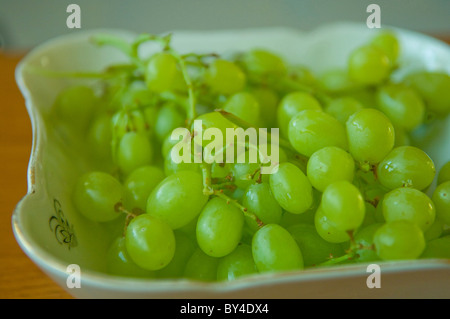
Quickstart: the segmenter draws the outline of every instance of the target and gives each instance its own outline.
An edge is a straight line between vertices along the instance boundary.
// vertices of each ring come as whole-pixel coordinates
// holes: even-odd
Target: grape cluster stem
[[[264,226],[264,224],[255,214],[251,212],[237,201],[231,198],[224,193],[223,189],[214,189],[212,184],[211,173],[211,165],[206,163],[202,164],[203,187],[203,191],[205,195],[211,196],[216,196],[221,198],[225,200],[229,204],[233,205],[243,212],[245,216],[250,218],[254,220],[260,228]]]

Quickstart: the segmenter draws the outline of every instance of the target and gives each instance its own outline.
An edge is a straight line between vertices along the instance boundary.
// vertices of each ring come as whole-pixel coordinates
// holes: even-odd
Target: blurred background
[[[0,0],[0,42],[5,50],[26,50],[50,38],[79,30],[66,28],[66,20],[69,15],[66,11],[68,4],[78,4],[81,9],[81,29],[106,28],[120,28],[138,32],[158,33],[183,29],[195,30],[230,29],[277,26],[284,26],[309,30],[324,24],[340,21],[351,21],[365,23],[368,16],[366,9],[369,4],[376,3],[381,7],[381,27],[391,25],[446,38],[450,32],[450,0],[128,0]]]

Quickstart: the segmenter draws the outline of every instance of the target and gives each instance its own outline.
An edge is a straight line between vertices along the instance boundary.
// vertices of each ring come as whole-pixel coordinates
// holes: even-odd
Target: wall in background
[[[81,8],[81,29],[108,28],[120,28],[138,32],[158,33],[182,29],[197,30],[212,30],[278,26],[284,26],[308,30],[327,23],[342,21],[365,22],[369,14],[365,11],[369,4],[375,3],[381,6],[381,26],[395,26],[432,34],[450,34],[449,14],[450,10],[450,0],[293,0],[125,0],[0,0],[0,39],[5,49],[16,50],[27,49],[55,36],[78,31],[66,27],[66,20],[69,14],[65,10],[70,3],[78,4]]]

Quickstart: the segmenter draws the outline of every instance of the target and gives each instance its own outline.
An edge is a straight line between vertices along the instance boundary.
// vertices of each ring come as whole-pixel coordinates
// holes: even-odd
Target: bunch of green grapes
[[[428,154],[413,144],[412,136],[415,130],[445,118],[450,111],[450,77],[446,73],[423,71],[412,73],[400,81],[394,81],[392,76],[401,66],[401,48],[395,33],[381,32],[350,54],[346,68],[316,75],[304,65],[291,65],[278,54],[260,48],[225,57],[215,54],[179,54],[171,45],[171,36],[140,35],[132,43],[102,34],[93,39],[97,45],[114,45],[129,56],[129,64],[112,66],[100,74],[96,86],[75,86],[61,92],[55,103],[54,114],[60,122],[76,131],[85,144],[91,168],[79,177],[72,191],[74,207],[86,218],[95,222],[118,224],[118,235],[105,253],[106,268],[109,273],[122,276],[157,278],[186,278],[205,281],[230,280],[266,272],[291,271],[334,265],[374,261],[426,258],[450,258],[450,162],[443,166],[437,179],[435,164]],[[271,133],[266,144],[243,143],[243,152],[233,156],[241,161],[203,161],[180,162],[176,159],[177,145],[185,138],[191,147],[184,156],[193,159],[204,154],[210,140],[195,144],[195,120],[202,120],[203,129],[214,128],[225,136],[227,129],[267,128],[280,130],[277,143],[271,144]],[[270,164],[261,157],[251,161],[249,155],[254,147],[260,151],[264,145],[279,148],[279,160]],[[140,45],[147,42],[160,43],[160,50],[144,58],[138,54]],[[174,139],[171,132],[180,127],[191,134]],[[237,144],[231,143],[214,152],[237,150]],[[431,196],[427,195],[436,176],[438,184]],[[267,164],[276,167],[270,174],[262,173]]]

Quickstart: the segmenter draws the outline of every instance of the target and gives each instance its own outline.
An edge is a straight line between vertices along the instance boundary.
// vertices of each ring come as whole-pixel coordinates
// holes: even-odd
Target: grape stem
[[[357,255],[355,251],[350,250],[348,253],[342,256],[338,257],[332,257],[328,260],[324,262],[317,265],[318,266],[328,266],[337,264],[345,261],[350,260],[356,257]]]
[[[259,169],[256,169],[254,173],[253,173],[249,176],[249,180],[253,180],[258,173],[259,173],[258,180],[257,178],[256,183],[261,184],[262,182],[262,178],[261,167],[257,168]]]
[[[116,212],[126,214],[123,233],[124,235],[126,232],[126,230],[131,220],[139,215],[143,214],[144,213],[141,209],[137,208],[135,208],[131,211],[127,210],[124,206],[122,202],[119,202],[115,204],[114,208]]]
[[[231,198],[224,193],[223,189],[214,189],[212,184],[211,173],[211,165],[206,163],[202,163],[203,187],[203,191],[205,195],[211,196],[211,195],[219,197],[225,200],[228,204],[232,204],[244,213],[244,215],[254,220],[260,228],[264,226],[264,224],[255,214],[251,212],[237,201]]]
[[[227,188],[231,190],[235,190],[237,188],[234,182],[230,181],[226,182],[218,183],[213,183],[211,186],[215,189],[220,189]]]
[[[188,117],[187,124],[189,128],[196,115],[196,111],[195,107],[196,103],[196,99],[194,90],[194,86],[187,69],[186,58],[191,55],[182,56],[170,46],[172,34],[170,33],[164,36],[161,36],[149,34],[140,34],[135,41],[130,44],[122,39],[112,35],[98,35],[91,39],[98,45],[110,45],[116,47],[127,55],[139,69],[143,69],[146,63],[139,58],[139,46],[145,42],[150,41],[154,41],[159,42],[162,46],[162,50],[171,54],[178,62],[185,82],[188,90],[189,107],[187,111]]]
[[[356,242],[353,235],[353,231],[348,231],[348,233],[350,237],[350,246],[348,250],[347,249],[346,254],[338,257],[334,257],[330,254],[330,259],[324,262],[317,265],[318,267],[338,264],[345,261],[351,260],[357,258],[359,258],[358,250],[365,249],[374,250],[374,245],[369,246],[365,246],[361,244]]]
[[[189,102],[186,101],[185,97],[180,96],[180,95],[173,92],[165,91],[167,92],[162,92],[160,95],[161,98],[165,101],[173,102],[180,105],[184,107],[184,109],[188,109],[189,105]]]
[[[194,90],[194,86],[190,76],[188,72],[185,57],[181,56],[176,51],[169,47],[168,47],[167,51],[176,58],[179,64],[182,74],[188,90],[188,98],[189,104],[188,102],[187,117],[188,115],[187,123],[187,127],[190,127],[193,121],[196,117],[196,98]]]
[[[257,224],[259,228],[263,227],[264,223],[253,213],[249,211],[248,210],[247,208],[242,205],[236,200],[234,200],[228,196],[223,193],[223,189],[218,189],[220,190],[214,190],[213,195],[214,195],[223,199],[227,201],[227,204],[232,204],[243,212],[245,216],[250,218],[254,220]]]

